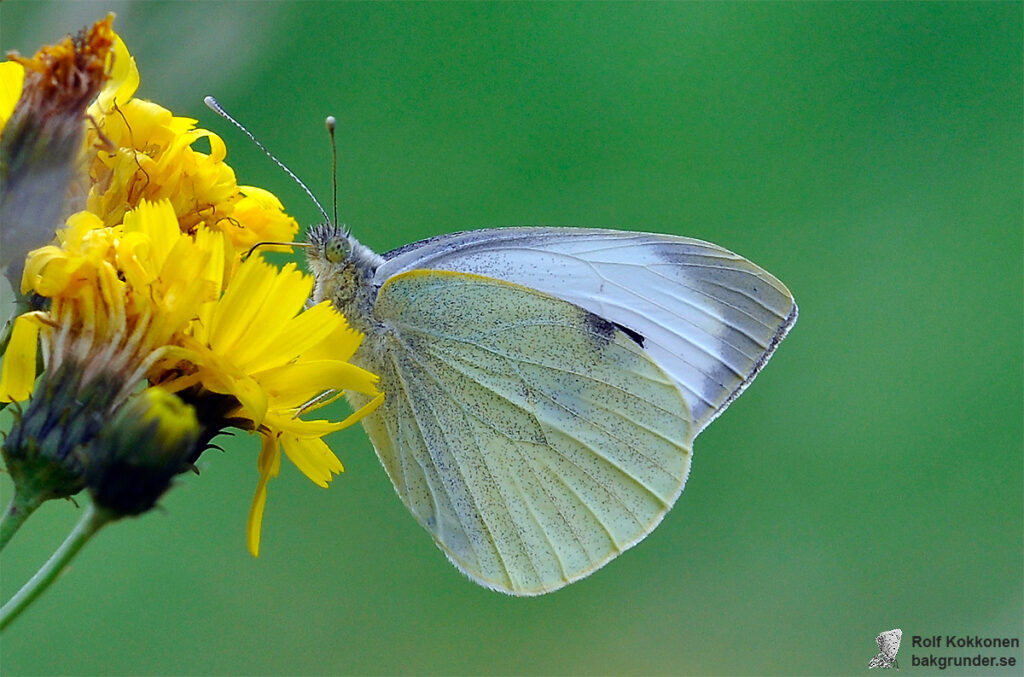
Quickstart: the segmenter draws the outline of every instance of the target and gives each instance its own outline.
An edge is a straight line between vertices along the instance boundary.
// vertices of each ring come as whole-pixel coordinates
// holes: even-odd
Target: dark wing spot
[[[645,338],[642,334],[623,325],[618,323],[613,323],[641,348],[644,346]]]
[[[606,344],[612,341],[615,331],[615,325],[601,317],[593,313],[581,309],[588,328],[592,334]]]
[[[591,332],[606,342],[610,342],[615,334],[616,329],[620,330],[639,346],[643,347],[645,339],[643,335],[625,326],[618,323],[611,322],[593,313],[585,311],[585,319]]]

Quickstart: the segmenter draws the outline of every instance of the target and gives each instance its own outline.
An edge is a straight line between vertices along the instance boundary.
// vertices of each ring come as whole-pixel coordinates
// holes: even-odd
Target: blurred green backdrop
[[[29,53],[111,11],[143,74],[140,94],[223,135],[240,182],[270,188],[304,224],[319,218],[297,187],[200,100],[213,93],[327,201],[330,194],[329,149],[321,120],[329,113],[340,119],[340,212],[363,242],[380,251],[453,229],[521,224],[557,224],[656,230],[708,239],[739,252],[773,272],[796,293],[801,319],[757,384],[697,440],[693,473],[676,508],[646,541],[592,576],[548,597],[515,600],[477,587],[451,567],[397,499],[360,428],[330,440],[348,469],[328,490],[319,490],[289,465],[272,485],[258,561],[245,552],[244,524],[256,478],[257,440],[242,436],[204,457],[201,477],[185,477],[156,512],[101,532],[58,583],[1,638],[2,674],[865,674],[877,632],[899,626],[904,631],[903,666],[910,669],[910,635],[955,634],[1022,637],[1022,7],[1021,3],[481,4],[5,2],[0,6],[2,48]],[[3,555],[1,589],[7,599],[56,546],[81,512],[68,502],[42,508]]]

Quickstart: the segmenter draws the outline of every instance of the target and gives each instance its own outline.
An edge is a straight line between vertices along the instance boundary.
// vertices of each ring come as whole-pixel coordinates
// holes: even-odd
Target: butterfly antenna
[[[291,242],[269,241],[255,243],[241,258],[242,261],[246,261],[259,247],[268,246],[296,247],[305,248],[312,248],[311,244],[307,242]]]
[[[332,193],[334,224],[338,224],[338,199],[337,176],[337,153],[335,133],[336,125],[336,118],[333,116],[329,116],[324,120],[330,137],[332,156]]]
[[[216,100],[213,96],[206,96],[203,101],[209,108],[234,125],[240,130],[277,165],[293,179],[305,192],[316,206],[321,213],[326,222],[329,218],[323,207],[310,190],[288,167],[268,150],[250,131],[226,112]]]

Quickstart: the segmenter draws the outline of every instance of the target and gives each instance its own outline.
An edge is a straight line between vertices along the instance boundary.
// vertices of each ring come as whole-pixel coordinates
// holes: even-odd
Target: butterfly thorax
[[[312,299],[315,304],[328,299],[345,316],[352,327],[364,333],[372,333],[373,321],[372,313],[374,300],[377,291],[372,281],[377,268],[385,260],[367,247],[361,244],[341,227],[328,223],[315,226],[308,233],[308,241],[311,246],[307,251],[307,262],[314,279]]]

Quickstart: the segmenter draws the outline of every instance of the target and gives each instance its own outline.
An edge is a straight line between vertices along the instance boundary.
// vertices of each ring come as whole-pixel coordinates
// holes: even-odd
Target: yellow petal
[[[65,250],[80,250],[86,241],[98,237],[109,236],[109,232],[104,233],[100,230],[104,228],[103,220],[89,211],[81,211],[73,214],[67,218],[65,227],[57,231],[58,239]]]
[[[276,344],[279,336],[289,330],[291,321],[301,312],[312,290],[313,280],[297,270],[294,264],[289,264],[279,271],[274,271],[273,283],[261,298],[249,300],[249,307],[251,311],[244,331],[236,340],[232,360],[250,371],[255,361],[266,364],[269,351],[272,362],[278,364],[288,361],[293,355],[286,356],[267,350],[269,346]]]
[[[113,47],[107,57],[109,78],[103,89],[99,94],[95,105],[104,113],[109,113],[113,108],[114,103],[123,106],[127,103],[139,86],[140,78],[139,72],[134,59],[130,54],[124,42],[120,37],[115,35]]]
[[[29,313],[16,318],[9,343],[3,358],[2,371],[0,375],[0,402],[26,401],[31,394],[36,376],[36,360],[38,336],[41,322],[35,314]]]
[[[150,263],[149,267],[154,277],[163,267],[176,242],[183,237],[174,210],[169,201],[163,200],[154,203],[143,199],[137,208],[124,215],[124,229],[126,237],[132,233],[139,233],[145,236],[151,244],[151,250],[145,253]]]
[[[260,477],[248,518],[247,527],[247,543],[250,553],[256,558],[259,553],[262,520],[267,497],[267,485],[270,478],[277,476],[280,468],[280,453],[277,440],[272,436],[264,436],[262,447],[258,462]]]
[[[269,191],[255,186],[239,185],[239,190],[243,195],[254,200],[260,206],[267,209],[283,210],[283,205],[277,197]]]
[[[287,242],[293,241],[299,229],[297,222],[285,213],[283,207],[277,197],[268,191],[252,186],[239,186],[238,190],[243,197],[234,204],[234,216],[240,221],[244,222],[253,239],[253,244],[258,241]],[[290,251],[285,248],[267,247],[272,251]]]
[[[335,422],[324,420],[307,421],[295,417],[292,410],[284,411],[269,412],[264,422],[267,427],[278,430],[300,439],[317,438],[348,427],[374,411],[384,401],[385,393],[380,393],[375,398],[340,422]]]
[[[209,283],[212,296],[210,300],[201,305],[190,330],[193,336],[203,343],[208,343],[213,315],[216,309],[224,287],[225,269],[225,239],[222,233],[204,228],[200,228],[196,233],[195,243],[200,250],[209,252],[205,267],[200,274]]]
[[[310,393],[318,393],[330,390],[341,389],[372,395],[378,394],[376,385],[379,379],[376,375],[350,363],[336,360],[319,360],[292,364],[258,373],[253,376],[271,396],[295,404],[303,404],[308,398]]]
[[[57,266],[49,266],[53,262],[65,262],[68,257],[68,253],[56,246],[48,245],[30,252],[23,272],[21,290],[23,294],[33,291],[45,295],[49,295],[47,291],[39,292],[40,286],[61,289],[67,284],[67,274],[59,273]],[[62,275],[58,281],[48,281],[46,278],[58,274]]]
[[[236,381],[232,393],[243,406],[248,416],[256,425],[260,425],[266,413],[268,406],[266,394],[254,379],[248,377]]]
[[[344,471],[341,463],[321,438],[302,439],[286,434],[281,434],[281,444],[286,455],[307,477],[320,486],[326,488],[331,480],[333,475]]]
[[[254,379],[231,369],[230,365],[207,349],[200,348],[202,358],[197,363],[202,384],[208,390],[215,393],[232,395],[239,401],[244,417],[252,421],[256,427],[261,425],[268,409],[267,395]]]
[[[311,347],[303,353],[304,357],[311,360],[320,359],[350,360],[363,341],[363,334],[349,326],[346,320],[332,332],[330,337],[318,344]]]
[[[296,316],[279,320],[283,326],[272,342],[265,346],[260,355],[254,355],[250,360],[246,360],[248,369],[255,373],[287,362],[301,355],[304,357],[310,349],[330,339],[339,326],[344,325],[344,318],[334,310],[330,303],[326,302],[304,311]],[[346,359],[329,354],[328,359]]]
[[[7,61],[0,64],[0,133],[10,117],[21,95],[24,81],[24,66],[18,62]]]
[[[275,270],[256,255],[245,261],[229,284],[213,315],[209,344],[219,354],[229,355],[233,352],[239,339],[248,328],[253,316],[274,283]],[[267,326],[266,330],[275,329]]]

